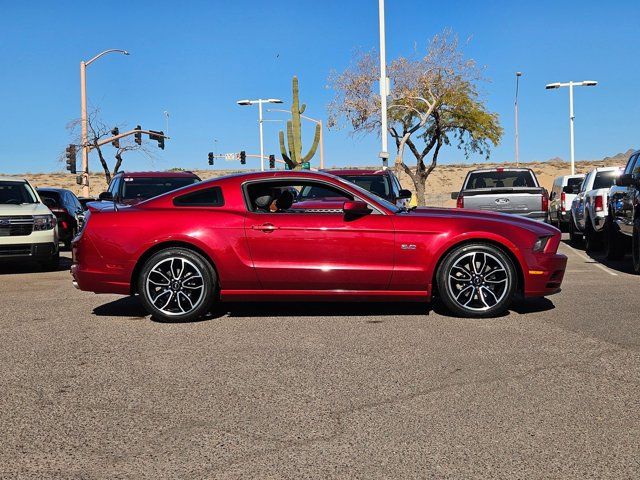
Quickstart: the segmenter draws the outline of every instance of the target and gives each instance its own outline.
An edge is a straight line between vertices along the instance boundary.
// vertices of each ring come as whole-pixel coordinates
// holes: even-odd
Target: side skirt
[[[224,301],[297,301],[314,300],[337,301],[368,301],[372,302],[381,301],[424,302],[431,300],[428,292],[424,291],[352,290],[220,290],[220,299]]]

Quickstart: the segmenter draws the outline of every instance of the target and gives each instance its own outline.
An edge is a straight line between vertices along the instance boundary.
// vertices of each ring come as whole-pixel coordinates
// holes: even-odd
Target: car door
[[[590,184],[590,180],[594,173],[590,172],[586,177],[582,183],[580,189],[572,203],[573,212],[576,224],[580,230],[584,230],[585,224],[584,220],[585,218],[585,198],[587,186]]]
[[[353,195],[330,184],[313,180],[270,181],[262,180],[245,186],[244,193],[247,198],[248,211],[245,221],[245,231],[255,271],[263,289],[272,290],[383,290],[388,288],[393,269],[393,255],[394,235],[391,217],[376,209],[367,215],[346,216],[341,208],[345,201],[353,199]],[[265,191],[277,192],[270,197],[275,199],[280,191],[295,189],[298,197],[290,208],[283,211],[260,210],[255,206],[256,192]],[[327,192],[325,197],[304,197],[300,195],[305,191]]]
[[[615,220],[618,224],[621,232],[631,235],[633,224],[633,215],[635,191],[635,185],[628,186],[618,186],[613,189],[610,201],[614,211]],[[630,158],[624,173],[634,175],[635,178],[638,178],[640,166],[640,155],[636,154]]]

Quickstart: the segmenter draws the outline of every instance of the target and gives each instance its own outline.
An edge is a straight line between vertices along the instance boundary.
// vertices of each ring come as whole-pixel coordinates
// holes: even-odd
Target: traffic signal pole
[[[134,129],[129,131],[121,133],[117,135],[103,139],[97,142],[97,146],[102,146],[130,135],[134,135],[137,133],[143,133],[152,136],[161,137],[165,139],[170,139],[170,137],[159,132],[147,130],[138,129]],[[88,152],[95,147],[91,145],[88,145]]]

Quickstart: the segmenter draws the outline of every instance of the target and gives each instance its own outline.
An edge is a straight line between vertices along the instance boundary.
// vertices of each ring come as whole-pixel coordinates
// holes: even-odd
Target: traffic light
[[[159,131],[149,130],[150,134],[149,133],[149,138],[150,140],[154,140],[158,142],[158,147],[163,150],[165,146],[164,141],[165,140],[163,131]]]
[[[240,163],[243,165],[247,164],[246,163],[246,153],[245,151],[241,151],[240,154]]]
[[[115,139],[111,142],[114,147],[116,148],[120,148],[120,145],[119,138],[117,139]],[[118,127],[114,127],[111,131],[112,136],[116,136],[119,135],[119,131]]]
[[[275,155],[271,154],[273,155],[269,155],[269,167],[270,169],[274,169],[275,167]]]
[[[214,165],[214,157],[213,152],[209,152],[208,155],[208,164],[210,165]]]
[[[67,169],[70,173],[75,174],[77,173],[76,166],[76,145],[70,144],[66,149],[66,161]]]
[[[134,130],[138,130],[137,131],[134,135],[135,139],[134,140],[136,144],[141,145],[142,141],[142,133],[140,132],[141,128],[140,124],[139,126],[138,124]]]

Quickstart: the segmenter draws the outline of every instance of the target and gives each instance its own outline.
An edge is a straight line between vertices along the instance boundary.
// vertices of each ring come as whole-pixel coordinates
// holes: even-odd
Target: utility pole
[[[518,127],[519,129],[518,123],[519,119],[518,118],[519,113],[518,108],[519,79],[522,75],[522,72],[516,72],[516,82],[515,105],[515,156],[516,166],[519,166],[519,132]]]
[[[383,168],[387,168],[389,155],[388,148],[387,113],[387,97],[389,93],[388,82],[386,74],[386,51],[385,16],[385,7],[384,0],[379,0],[379,31],[380,53],[380,74],[379,85],[381,101],[381,151],[378,156],[382,159]]]

